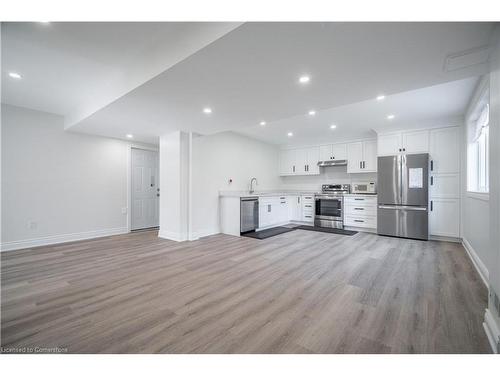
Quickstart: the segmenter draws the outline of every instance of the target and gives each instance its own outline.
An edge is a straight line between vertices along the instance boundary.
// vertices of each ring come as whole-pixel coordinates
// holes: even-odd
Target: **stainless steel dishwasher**
[[[257,197],[241,197],[240,200],[240,232],[243,233],[256,230],[259,225],[259,201]]]

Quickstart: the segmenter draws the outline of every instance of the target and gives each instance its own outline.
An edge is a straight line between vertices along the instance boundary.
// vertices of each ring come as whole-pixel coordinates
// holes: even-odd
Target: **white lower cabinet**
[[[432,198],[430,200],[429,227],[430,235],[450,237],[459,237],[460,229],[460,199]]]
[[[344,225],[347,226],[362,228],[373,230],[377,229],[377,197],[375,196],[350,195],[344,197]]]
[[[299,195],[293,195],[291,196],[287,196],[288,216],[290,221],[301,221],[302,219],[302,211],[301,196]]]
[[[309,223],[314,223],[314,218],[315,204],[314,195],[303,195],[301,196],[302,204],[302,216],[301,221]]]
[[[272,199],[266,198],[259,198],[259,228],[267,227],[268,226],[272,225],[273,220],[272,217],[274,213],[273,210],[273,204]]]
[[[299,222],[314,223],[314,195],[282,195],[270,197],[268,196],[259,198],[259,229],[269,228],[270,227],[283,224],[292,221]]]

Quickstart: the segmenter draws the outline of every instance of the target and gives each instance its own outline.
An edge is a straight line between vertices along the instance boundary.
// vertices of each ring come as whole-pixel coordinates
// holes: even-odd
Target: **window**
[[[468,126],[467,172],[467,178],[468,184],[467,189],[469,192],[488,193],[489,189],[489,105],[487,102],[487,96],[483,94],[483,97],[476,106],[476,110],[470,120]]]

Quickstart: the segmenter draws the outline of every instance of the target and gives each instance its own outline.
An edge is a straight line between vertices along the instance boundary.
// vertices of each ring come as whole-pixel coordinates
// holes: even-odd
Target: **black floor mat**
[[[264,239],[275,236],[280,234],[289,232],[295,230],[295,228],[279,227],[274,227],[276,228],[265,229],[267,230],[249,232],[242,234],[242,236],[251,237],[251,238],[260,239]]]
[[[334,228],[326,228],[322,227],[310,226],[301,225],[296,227],[295,228],[295,229],[299,229],[313,231],[338,234],[351,236],[358,233],[357,231],[346,230],[342,229]]]

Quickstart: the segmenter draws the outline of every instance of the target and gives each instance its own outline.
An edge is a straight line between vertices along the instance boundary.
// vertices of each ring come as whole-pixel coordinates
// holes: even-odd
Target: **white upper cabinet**
[[[295,167],[296,162],[295,161],[295,150],[281,150],[280,153],[280,175],[284,176],[287,175],[291,175],[295,174],[296,166]]]
[[[363,172],[377,172],[377,143],[374,139],[373,141],[363,141]]]
[[[320,146],[319,150],[320,154],[320,161],[339,160],[347,160],[347,144],[334,144],[332,145],[324,145]]]
[[[429,153],[429,130],[424,130],[422,131],[411,131],[402,133],[402,144],[403,152],[408,153]]]
[[[377,141],[372,141],[355,142],[347,144],[347,162],[348,160],[347,171],[349,173],[358,173],[377,172]]]
[[[431,169],[431,173],[459,173],[460,169],[459,146],[460,148],[460,136],[458,127],[451,127],[449,128],[444,128],[432,130],[430,132],[430,149]]]
[[[414,131],[398,132],[378,135],[378,155],[383,156],[396,155],[402,153],[425,153],[429,152],[429,130],[420,130],[418,131]]]
[[[318,145],[313,147],[284,150],[280,151],[280,176],[301,175],[316,175],[321,173],[317,164],[320,157],[320,149]]]
[[[315,146],[317,147],[311,147],[306,149],[306,158],[307,156],[306,163],[307,168],[306,172],[307,174],[318,175],[320,174],[320,170],[318,164],[320,160],[320,152],[319,147]]]
[[[401,133],[392,133],[390,134],[380,134],[377,139],[378,145],[378,156],[388,156],[398,154],[402,148],[401,143]]]
[[[320,151],[320,160],[323,161],[332,160],[332,145],[321,145],[319,149]]]
[[[362,172],[363,148],[362,142],[354,142],[347,145],[347,155],[348,159],[347,170],[348,173],[358,173]]]

